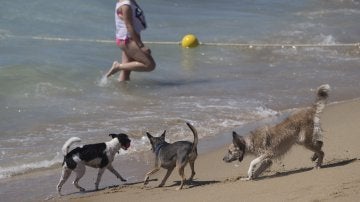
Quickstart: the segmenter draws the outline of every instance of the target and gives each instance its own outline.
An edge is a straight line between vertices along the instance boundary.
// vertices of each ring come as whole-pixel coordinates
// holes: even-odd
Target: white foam
[[[331,35],[326,35],[320,34],[319,36],[315,37],[315,40],[319,42],[319,44],[331,45],[336,44],[335,38]]]
[[[308,17],[310,16],[313,17],[323,17],[325,15],[329,15],[333,14],[340,15],[353,15],[360,14],[360,11],[355,9],[336,9],[332,10],[328,9],[322,9],[324,10],[317,11],[306,13],[299,13],[299,15],[304,15]]]
[[[52,97],[57,95],[66,94],[75,94],[82,93],[83,91],[83,89],[77,88],[71,88],[63,86],[60,86],[50,82],[40,82],[36,84],[35,91],[35,95],[39,97]],[[28,97],[28,94],[25,94],[25,97]]]
[[[100,79],[101,80],[97,82],[97,85],[101,87],[106,87],[108,84],[108,80],[106,76],[105,75]]]
[[[19,165],[17,166],[13,166],[2,168],[0,165],[0,179],[6,178],[19,174],[23,174],[32,170],[43,168],[48,168],[52,166],[61,162],[59,156],[60,156],[59,152],[52,160],[45,160],[38,162],[31,163]]]
[[[23,174],[39,169],[48,168],[61,163],[62,161],[63,156],[58,151],[56,155],[53,159],[49,160],[35,161],[32,163],[24,163],[24,164],[5,167],[0,166],[0,179],[8,178],[16,175]],[[125,155],[147,151],[151,149],[148,139],[145,135],[139,139],[131,138],[132,142],[130,148],[127,150],[120,149],[119,154],[120,155]]]
[[[231,128],[240,126],[246,123],[247,122],[235,120],[225,120],[221,122],[220,121],[219,126],[220,126],[224,128],[228,128],[232,127]]]
[[[123,155],[131,153],[136,153],[150,150],[151,146],[150,146],[148,138],[145,136],[144,136],[139,139],[131,139],[131,145],[128,150],[122,150],[122,148],[119,152],[119,155]]]
[[[256,114],[264,118],[267,117],[274,116],[278,114],[279,113],[271,109],[267,108],[263,106],[259,106],[261,107],[257,107],[255,113]]]

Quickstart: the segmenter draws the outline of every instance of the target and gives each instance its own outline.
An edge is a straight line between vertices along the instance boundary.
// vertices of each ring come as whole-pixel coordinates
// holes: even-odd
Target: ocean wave
[[[322,17],[324,17],[324,15],[358,15],[360,14],[360,10],[354,9],[348,9],[345,8],[341,9],[325,9],[317,11],[309,12],[300,12],[296,13],[296,15],[301,16],[305,16],[309,18]]]
[[[0,166],[0,179],[8,178],[14,176],[31,172],[32,171],[34,171],[38,169],[49,168],[57,164],[60,164],[61,162],[60,157],[60,153],[58,153],[53,159],[49,160],[38,161],[36,162],[18,165],[17,166],[3,167]]]
[[[79,94],[83,92],[83,89],[70,88],[68,87],[57,85],[53,83],[47,82],[40,82],[36,84],[35,91],[35,95],[39,97],[52,97],[56,95],[74,95]]]
[[[278,112],[264,106],[258,106],[260,107],[256,107],[256,109],[254,113],[254,114],[258,115],[262,118],[271,117],[269,116],[274,116],[278,115]]]
[[[60,166],[63,159],[63,157],[60,151],[58,153],[57,151],[55,157],[50,160],[45,160],[39,161],[33,160],[35,161],[31,163],[27,163],[5,167],[0,166],[0,179],[2,179],[9,178],[14,176],[21,175],[33,172],[35,172],[42,169],[49,169]],[[127,150],[123,150],[121,149],[117,155],[121,156],[148,151],[151,149],[148,138],[144,136],[140,138],[131,138],[132,142],[130,148]],[[83,144],[78,144],[72,147],[71,149],[88,143],[84,140]],[[29,159],[32,157],[28,156],[25,158]]]
[[[7,37],[10,33],[10,31],[8,30],[0,29],[0,40],[7,38]]]

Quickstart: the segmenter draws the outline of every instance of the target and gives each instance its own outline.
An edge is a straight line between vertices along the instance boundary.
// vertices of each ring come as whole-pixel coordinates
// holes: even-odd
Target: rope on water
[[[350,43],[332,44],[259,44],[253,43],[255,44],[236,43],[200,43],[201,45],[216,46],[231,46],[246,47],[250,48],[257,47],[279,47],[283,48],[288,47],[294,48],[299,47],[359,47],[360,49],[360,43]]]
[[[224,46],[245,47],[249,48],[262,47],[274,47],[287,48],[308,47],[344,47],[358,47],[360,50],[360,43],[347,43],[325,44],[274,44],[240,43],[220,43],[204,42],[200,42],[200,45],[209,46]],[[75,38],[50,37],[42,36],[29,36],[9,35],[3,35],[3,36],[11,38],[17,38],[37,40],[51,41],[70,42],[76,42],[97,43],[114,43],[114,40],[89,39]],[[179,45],[181,44],[180,40],[179,42],[164,41],[145,41],[143,42],[147,44],[166,45]]]

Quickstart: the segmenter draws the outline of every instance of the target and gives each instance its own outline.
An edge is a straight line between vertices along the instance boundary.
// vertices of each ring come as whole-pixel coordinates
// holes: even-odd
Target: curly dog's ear
[[[243,137],[239,135],[238,135],[234,130],[232,134],[233,138],[233,144],[237,146],[238,146],[244,142]]]
[[[242,161],[244,156],[246,147],[246,143],[243,137],[243,136],[238,135],[234,130],[232,135],[233,137],[233,142],[234,146],[238,147],[241,152],[242,150],[242,154],[239,157],[239,161]]]

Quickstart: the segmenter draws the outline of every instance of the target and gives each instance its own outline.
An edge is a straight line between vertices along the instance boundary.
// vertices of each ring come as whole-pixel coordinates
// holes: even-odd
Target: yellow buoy
[[[183,38],[181,43],[182,47],[186,48],[190,48],[197,47],[199,44],[199,42],[196,36],[192,34],[187,34],[189,35],[185,35]]]

